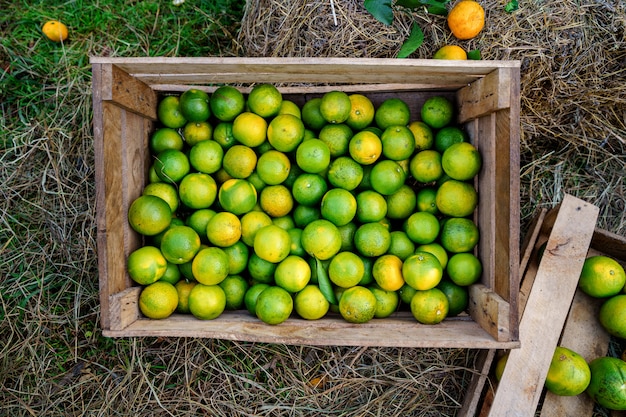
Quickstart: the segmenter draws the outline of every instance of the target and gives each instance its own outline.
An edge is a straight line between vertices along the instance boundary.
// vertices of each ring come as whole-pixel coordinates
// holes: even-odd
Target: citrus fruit
[[[462,142],[450,146],[449,148],[445,150],[441,158],[441,164],[445,173],[453,179],[462,181],[470,180],[476,176],[480,170],[482,162],[480,154],[476,148],[471,144],[467,142]]]
[[[218,247],[206,247],[201,249],[193,259],[192,264],[192,269],[193,277],[199,282],[206,285],[217,285],[229,275],[229,258],[225,251]]]
[[[322,115],[320,110],[320,106],[322,101],[322,97],[315,97],[305,102],[301,110],[301,116],[304,123],[306,127],[315,131],[319,131],[327,122]]]
[[[183,129],[182,134],[186,144],[189,146],[193,146],[198,143],[203,141],[207,141],[212,138],[213,128],[206,120],[202,122],[190,122],[186,123]]]
[[[457,45],[445,45],[439,49],[433,54],[433,59],[456,60],[467,60],[467,54],[464,49]]]
[[[612,357],[600,357],[593,360],[588,364],[591,372],[591,378],[588,386],[586,392],[595,402],[604,407],[611,410],[626,410],[626,363],[620,359]]]
[[[377,161],[383,152],[383,144],[380,138],[375,134],[369,131],[361,131],[354,135],[349,142],[349,152],[351,157],[360,164],[365,165],[370,165]]]
[[[217,198],[217,185],[214,179],[210,175],[203,173],[197,172],[188,174],[182,179],[179,185],[179,194],[181,202],[187,207],[193,209],[200,209],[209,208]]]
[[[171,95],[163,98],[159,103],[157,107],[157,116],[160,122],[166,127],[177,129],[183,127],[187,123],[187,119],[182,114],[179,107],[180,101],[178,96]]]
[[[545,385],[548,390],[557,395],[564,396],[573,396],[578,395],[585,391],[589,384],[591,377],[590,369],[585,359],[579,354],[565,347],[557,346],[554,352],[546,378]]]
[[[157,155],[154,164],[156,174],[162,181],[172,183],[178,183],[183,177],[189,173],[190,169],[190,164],[187,155],[181,151],[174,149],[168,149],[163,151]]]
[[[458,315],[465,310],[466,310],[469,304],[469,293],[466,287],[460,286],[448,279],[442,279],[436,288],[442,291],[447,297],[449,306],[448,317],[453,317]]]
[[[197,283],[184,280],[179,280],[174,286],[177,291],[178,295],[178,304],[175,311],[179,313],[188,314],[190,313],[188,302],[189,294],[193,288]]]
[[[256,316],[256,304],[258,297],[262,291],[271,286],[265,283],[257,283],[250,286],[246,292],[244,298],[244,304],[249,313]]]
[[[606,256],[597,255],[589,257],[585,259],[579,280],[579,287],[587,294],[593,297],[602,298],[613,296],[621,292],[626,284],[626,275],[623,267],[615,260]]]
[[[158,280],[168,282],[174,285],[180,280],[182,275],[179,269],[178,265],[170,263],[166,261],[167,266],[164,275]]]
[[[234,178],[226,181],[220,186],[218,193],[218,201],[223,209],[235,214],[239,215],[247,213],[253,209],[257,203],[257,193],[255,188],[248,180]]]
[[[42,27],[42,31],[47,38],[54,42],[62,42],[68,39],[69,33],[67,26],[61,22],[55,20],[51,20],[46,22]]]
[[[160,248],[161,244],[162,238],[166,232],[173,228],[178,226],[185,225],[185,222],[181,219],[176,217],[172,217],[169,226],[166,227],[166,229],[159,233],[150,237],[150,244],[153,244],[152,245]]]
[[[369,98],[361,94],[351,94],[349,97],[351,104],[350,113],[345,123],[354,130],[360,130],[365,128],[371,124],[374,119],[375,111],[374,105]]]
[[[132,201],[128,211],[128,220],[131,227],[137,232],[146,236],[154,236],[166,230],[170,224],[172,217],[172,212],[168,203],[159,197],[151,195],[143,195]]]
[[[320,130],[317,138],[326,144],[330,152],[330,156],[333,158],[344,155],[348,152],[350,140],[354,135],[353,131],[347,124],[341,123],[335,124],[325,124]]]
[[[331,260],[328,267],[328,274],[332,283],[343,288],[349,288],[358,284],[361,280],[365,272],[365,267],[361,258],[353,252],[344,251],[336,254]]]
[[[373,277],[380,288],[386,291],[398,291],[405,283],[402,273],[402,267],[403,261],[398,256],[390,254],[386,254],[376,258],[373,264],[372,273]]]
[[[447,148],[454,144],[463,142],[467,140],[467,136],[465,132],[456,126],[445,126],[437,131],[435,135],[434,142],[434,149],[443,154]]]
[[[302,246],[301,241],[302,230],[299,226],[287,230],[291,238],[290,255],[294,255],[304,257],[306,254],[306,252]],[[304,228],[304,225],[300,226]],[[301,207],[306,207],[305,205]]]
[[[471,0],[462,0],[456,4],[449,12],[447,16],[447,20],[448,26],[455,37],[460,40],[467,40],[473,38],[478,35],[483,28],[485,23],[485,13],[483,8],[478,2]]]
[[[495,377],[497,381],[500,381],[508,360],[509,354],[510,353],[506,352],[499,358],[496,364],[496,366],[494,370]]]
[[[390,231],[387,227],[379,222],[373,222],[360,225],[355,232],[354,241],[355,246],[358,252],[365,256],[372,257],[380,256],[386,253],[391,243]]]
[[[288,157],[285,153],[275,150],[269,150],[261,155],[258,159],[256,167],[257,172],[261,180],[268,185],[275,185],[283,183],[288,177],[291,167],[291,163]]]
[[[143,288],[139,297],[139,307],[142,314],[151,319],[163,319],[169,317],[175,310],[178,304],[178,293],[172,284],[165,282],[158,281]]]
[[[244,300],[245,294],[249,287],[248,282],[240,275],[230,275],[218,284],[224,292],[225,296],[225,310],[236,310],[241,309],[244,305]]]
[[[301,111],[297,104],[292,101],[283,99],[279,110],[278,114],[290,114],[295,116],[299,118],[301,118]]]
[[[297,293],[307,286],[311,278],[311,269],[308,262],[300,256],[289,255],[279,263],[276,268],[274,274],[275,284],[281,287],[291,293]]]
[[[322,218],[321,211],[318,206],[313,206],[297,205],[294,209],[292,213],[293,220],[296,227],[302,228],[314,220],[320,219]]]
[[[437,181],[444,173],[442,165],[442,157],[440,153],[434,150],[424,150],[418,152],[410,159],[409,170],[415,180],[422,183],[429,183]]]
[[[297,314],[302,318],[308,320],[318,320],[325,316],[329,309],[330,305],[317,285],[307,285],[306,287],[297,293],[294,299],[294,308]]]
[[[149,142],[149,148],[153,154],[157,154],[167,149],[183,150],[184,142],[182,136],[174,129],[165,127],[157,129],[150,137]]]
[[[305,127],[300,118],[290,114],[282,114],[273,118],[269,124],[267,130],[267,138],[270,144],[277,150],[283,152],[290,152],[296,149],[303,140],[304,136]]]
[[[415,147],[416,151],[431,149],[433,147],[434,139],[433,131],[427,124],[422,121],[412,121],[408,126],[412,133],[414,137],[415,143]]]
[[[212,139],[216,142],[225,150],[226,150],[238,142],[234,137],[233,132],[233,122],[219,122],[214,128],[213,132]]]
[[[618,294],[607,299],[601,306],[599,314],[599,320],[602,326],[606,329],[608,333],[620,338],[626,339],[626,294]]]
[[[232,126],[232,134],[235,140],[241,144],[251,147],[257,147],[267,140],[267,121],[261,116],[251,112],[242,112],[234,120]]]
[[[253,282],[258,283],[274,284],[274,273],[277,267],[277,263],[270,262],[260,258],[257,254],[253,252],[249,257],[247,266],[249,275]]]
[[[432,214],[428,212],[415,212],[404,221],[403,226],[403,230],[412,241],[418,244],[428,244],[434,242],[437,237],[438,237],[440,229],[440,224],[438,219]]]
[[[281,323],[288,319],[292,312],[293,308],[293,300],[290,294],[283,288],[276,286],[270,286],[262,291],[258,296],[256,300],[255,312],[257,317],[266,324],[276,325]]]
[[[351,192],[342,188],[333,188],[326,192],[322,199],[320,207],[321,211],[321,216],[325,219],[330,221],[337,226],[342,226],[352,221],[356,214],[357,210],[357,200]]]
[[[297,177],[292,187],[292,194],[294,199],[298,204],[308,206],[314,206],[319,204],[328,190],[328,185],[325,180],[321,175],[310,173],[306,173]]]
[[[129,254],[127,261],[127,269],[131,279],[141,285],[147,285],[155,282],[164,276],[167,269],[167,261],[158,248],[151,246],[142,246]]]
[[[452,120],[454,114],[454,110],[452,102],[443,96],[433,96],[426,100],[421,109],[421,117],[423,122],[424,122],[432,128],[439,129],[449,124]]]
[[[386,216],[390,219],[404,219],[411,215],[414,212],[417,205],[417,197],[415,191],[409,185],[403,184],[399,190],[392,194],[384,196],[387,203],[387,212]]]
[[[375,191],[371,190],[365,190],[356,195],[356,217],[358,221],[362,223],[375,222],[382,220],[387,215],[387,202],[383,196]]]
[[[344,92],[335,90],[325,93],[322,97],[320,105],[320,113],[326,122],[333,124],[340,123],[344,123],[350,116],[352,104],[348,95]]]
[[[241,224],[242,231],[242,235],[241,240],[247,245],[251,247],[253,246],[256,233],[261,227],[273,224],[272,223],[272,220],[268,214],[264,212],[260,211],[250,211],[243,215],[240,220]]]
[[[398,307],[400,300],[398,292],[394,291],[388,291],[383,289],[376,285],[372,285],[367,288],[373,293],[376,299],[376,310],[374,316],[376,318],[384,318],[388,317],[396,311]]]
[[[234,275],[240,274],[245,271],[247,266],[250,252],[249,248],[243,241],[239,240],[230,246],[224,247],[221,249],[227,254],[229,261],[229,274]]]
[[[466,218],[449,218],[444,223],[440,231],[440,243],[447,251],[452,253],[467,252],[471,251],[476,245],[479,239],[479,231],[473,220]]]
[[[388,98],[382,102],[375,112],[375,122],[378,127],[384,131],[387,128],[391,126],[406,126],[409,124],[411,116],[409,107],[401,98]]]
[[[443,269],[439,261],[435,255],[427,252],[417,252],[404,260],[402,267],[402,274],[407,284],[419,291],[432,289],[438,285],[443,276]]]
[[[212,94],[209,101],[210,108],[213,115],[221,121],[230,122],[234,120],[237,115],[244,111],[245,105],[245,99],[242,93],[236,88],[232,86],[225,85],[217,88]]]
[[[206,231],[207,237],[210,243],[219,247],[227,247],[233,245],[240,239],[242,232],[241,223],[239,219],[233,212],[223,211],[217,213],[208,220]]]
[[[331,155],[328,145],[319,139],[314,138],[304,141],[297,147],[295,160],[298,167],[299,167],[305,172],[315,174],[320,173],[327,169],[330,162]]]
[[[234,145],[226,151],[222,159],[223,169],[233,178],[244,179],[250,176],[256,167],[257,161],[257,156],[253,149],[244,145]]]
[[[195,210],[186,218],[184,224],[192,228],[196,231],[200,237],[203,243],[208,243],[208,238],[206,235],[206,229],[208,222],[216,213],[213,209],[200,209],[199,210]]]
[[[345,225],[338,227],[341,237],[342,242],[341,247],[341,251],[352,251],[354,248],[354,243],[353,241],[357,226],[355,222],[350,222]]]
[[[201,320],[212,320],[220,316],[226,308],[226,296],[222,288],[218,285],[209,285],[198,283],[191,290],[188,298],[189,310],[193,316]]]
[[[265,83],[261,84],[255,85],[249,93],[247,103],[250,111],[264,118],[268,118],[277,115],[282,105],[282,95],[278,89],[274,85]]]
[[[181,113],[186,120],[190,122],[199,122],[206,121],[211,115],[209,104],[209,95],[204,91],[192,88],[192,89],[187,90],[181,94],[180,99],[179,106]]]
[[[452,179],[441,184],[437,190],[435,202],[438,210],[444,215],[452,217],[465,217],[471,215],[474,211],[478,203],[478,195],[472,184]]]
[[[329,183],[335,187],[342,188],[349,191],[356,189],[359,185],[363,177],[363,169],[361,165],[350,157],[344,156],[340,156],[331,162],[327,174],[327,179]]]
[[[391,242],[387,253],[394,255],[398,257],[402,260],[404,260],[415,252],[415,244],[408,236],[404,231],[399,230],[395,230],[390,233]]]
[[[195,230],[188,226],[177,226],[166,231],[161,240],[161,246],[160,248],[163,255],[169,262],[176,264],[180,264],[188,262],[192,260],[200,248],[201,242],[199,235]]]
[[[276,218],[285,216],[289,214],[293,208],[294,203],[292,194],[284,184],[278,184],[264,187],[259,196],[259,203],[262,210],[272,217]]]
[[[283,216],[275,217],[272,218],[272,224],[276,225],[284,230],[288,230],[295,227],[295,223],[292,216],[288,214]]]
[[[409,306],[413,297],[417,291],[409,285],[405,283],[398,291],[399,296],[401,302]]]
[[[158,197],[164,200],[169,206],[172,213],[176,212],[179,206],[180,202],[178,192],[173,184],[162,182],[155,183],[151,183],[146,185],[142,191],[142,195],[150,195]]]
[[[428,212],[435,215],[440,214],[436,204],[436,197],[437,189],[433,187],[425,187],[420,189],[417,193],[416,199],[417,199],[416,205],[418,211]]]
[[[321,260],[325,260],[329,259],[339,252],[342,243],[341,236],[337,227],[330,221],[324,219],[320,219],[312,222],[305,227],[302,232],[301,241],[304,250],[310,255]]]
[[[435,255],[444,269],[446,268],[448,261],[448,254],[446,250],[439,243],[433,242],[433,243],[421,245],[417,246],[415,250],[417,252],[427,252]]]
[[[385,157],[392,160],[399,161],[410,158],[415,149],[415,140],[411,131],[406,125],[394,125],[386,128],[383,132],[380,139],[382,143],[382,152]]]
[[[448,316],[449,308],[448,300],[445,294],[438,288],[432,288],[427,290],[418,290],[413,296],[411,300],[410,307],[412,314],[417,321],[423,324],[437,324],[444,320]]]
[[[482,272],[482,265],[479,259],[474,254],[467,252],[463,253],[454,253],[449,259],[446,268],[446,272],[449,278],[456,284],[462,286],[468,286],[475,283],[480,279]]]
[[[384,160],[378,162],[374,165],[370,174],[370,182],[373,189],[383,195],[390,195],[395,193],[404,185],[407,174],[403,169],[396,161],[388,160]]]
[[[213,140],[206,140],[197,143],[190,148],[189,155],[189,159],[191,166],[196,170],[208,174],[212,174],[218,171],[222,166],[222,162],[224,155],[224,150],[220,144]]]
[[[291,240],[289,233],[280,227],[273,224],[260,228],[256,233],[254,239],[254,252],[261,258],[269,262],[276,263],[280,262],[288,256],[290,252]]]
[[[374,318],[376,311],[376,298],[372,292],[368,288],[360,286],[355,286],[344,290],[339,301],[339,311],[342,317],[347,321],[351,323],[365,323]]]

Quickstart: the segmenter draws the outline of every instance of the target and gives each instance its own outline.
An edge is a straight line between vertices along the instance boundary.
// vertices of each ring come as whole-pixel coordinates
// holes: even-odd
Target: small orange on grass
[[[418,290],[412,297],[410,305],[411,311],[416,320],[423,324],[437,324],[444,320],[448,316],[449,308],[449,303],[445,294],[439,288],[433,288],[426,290]]]
[[[203,320],[212,320],[220,316],[226,308],[226,297],[222,288],[217,285],[209,285],[198,283],[190,290],[188,301],[190,312],[197,318]]]
[[[366,323],[375,317],[377,300],[372,291],[365,287],[359,286],[355,286],[344,290],[339,301],[339,311],[342,317],[347,321],[351,323]]]
[[[221,248],[215,247],[207,247],[202,249],[201,249],[193,259],[192,264],[192,270],[194,278],[199,282],[206,285],[217,285],[227,277],[229,273],[229,260],[228,256]]]
[[[163,319],[169,317],[175,310],[178,304],[178,293],[174,285],[166,282],[158,281],[143,288],[139,297],[139,307],[141,312],[147,317],[153,319]]]
[[[57,42],[62,42],[68,39],[69,33],[67,26],[61,22],[55,20],[51,20],[46,22],[42,27],[42,31],[46,37],[52,41]]]
[[[262,291],[257,297],[255,309],[256,316],[262,321],[268,324],[275,325],[282,323],[289,318],[293,310],[293,300],[291,295],[284,289],[278,286],[270,286]]]
[[[471,0],[462,0],[456,4],[449,12],[447,16],[447,20],[448,26],[455,37],[460,40],[467,40],[473,38],[478,35],[485,25],[485,13],[483,8],[478,2]]]

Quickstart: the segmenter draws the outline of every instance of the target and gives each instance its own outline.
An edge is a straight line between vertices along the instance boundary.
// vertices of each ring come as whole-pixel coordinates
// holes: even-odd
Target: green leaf
[[[477,50],[472,50],[467,53],[468,59],[473,60],[481,60],[481,54],[480,50],[476,49]]]
[[[421,46],[424,40],[424,35],[420,27],[415,23],[414,23],[412,27],[411,32],[408,38],[404,42],[398,54],[398,58],[406,58],[415,51]]]
[[[364,6],[367,11],[374,17],[381,22],[387,25],[391,25],[393,21],[393,11],[391,5],[392,0],[364,0]]]
[[[510,0],[505,6],[504,8],[506,13],[511,13],[514,11],[518,10],[519,7],[518,0]]]
[[[330,304],[337,305],[337,300],[333,290],[332,285],[328,276],[327,272],[324,267],[321,261],[317,258],[315,258],[316,264],[316,271],[319,289]]]
[[[432,14],[441,15],[445,16],[449,13],[446,7],[450,0],[441,0],[443,1],[435,0],[420,0],[420,4],[427,6],[427,11]]]

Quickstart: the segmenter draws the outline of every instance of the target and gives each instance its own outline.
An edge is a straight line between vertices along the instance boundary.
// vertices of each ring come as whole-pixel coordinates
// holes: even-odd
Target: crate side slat
[[[530,416],[534,415],[541,394],[548,368],[571,304],[577,285],[577,279],[590,244],[599,210],[597,207],[571,196],[566,195],[561,206],[541,263],[520,324],[519,333],[521,344],[520,348],[511,351],[488,416],[518,415],[523,416]],[[549,305],[549,309],[544,308]]]
[[[462,405],[456,417],[475,417],[478,407],[480,404],[481,395],[484,389],[485,384],[488,379],[492,364],[495,358],[496,349],[483,349],[478,354],[476,362],[476,369],[478,372],[474,374],[466,391],[467,393],[464,397]]]
[[[510,312],[510,304],[491,289],[481,284],[476,284],[469,287],[470,301],[468,308],[471,318],[497,340],[501,341],[510,340],[509,318]]]
[[[150,87],[140,80],[130,75],[120,68],[114,65],[107,65],[102,68],[107,80],[106,84],[102,86],[102,99],[105,101],[112,101],[121,107],[156,121],[157,101],[157,95]]]
[[[498,69],[491,72],[484,77],[459,90],[458,95],[459,104],[458,117],[459,123],[463,123],[469,120],[492,113],[497,110],[508,109],[511,105],[511,90],[510,85],[512,81],[512,75],[510,70],[506,69]]]
[[[209,321],[197,320],[193,316],[176,314],[164,320],[139,319],[119,332],[111,330],[105,332],[105,336],[154,336],[178,336],[185,337],[189,336],[268,343],[315,345],[397,347],[475,348],[518,347],[518,342],[497,342],[478,325],[469,319],[448,319],[434,327],[417,323],[411,316],[407,314],[385,319],[378,319],[362,324],[349,324],[336,315],[330,315],[322,320],[308,321],[297,318],[291,318],[279,325],[269,326],[261,322],[246,311],[234,311]]]

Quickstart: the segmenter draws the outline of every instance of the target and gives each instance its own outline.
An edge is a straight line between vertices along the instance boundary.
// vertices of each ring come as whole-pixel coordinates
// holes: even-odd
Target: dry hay
[[[246,56],[309,57],[395,57],[414,22],[421,27],[425,37],[424,43],[410,58],[430,58],[436,49],[448,43],[459,44],[467,50],[480,49],[483,59],[520,60],[522,64],[521,94],[522,206],[522,227],[539,208],[552,207],[561,200],[565,191],[598,205],[601,209],[599,226],[620,234],[626,233],[626,185],[624,180],[626,169],[626,4],[621,0],[601,1],[520,2],[520,9],[511,14],[504,13],[502,1],[482,1],[486,14],[486,27],[476,39],[463,42],[456,41],[446,28],[445,18],[420,11],[409,14],[402,10],[395,10],[393,26],[387,26],[377,21],[364,9],[360,0],[331,1],[275,0],[247,1],[239,42]]]

